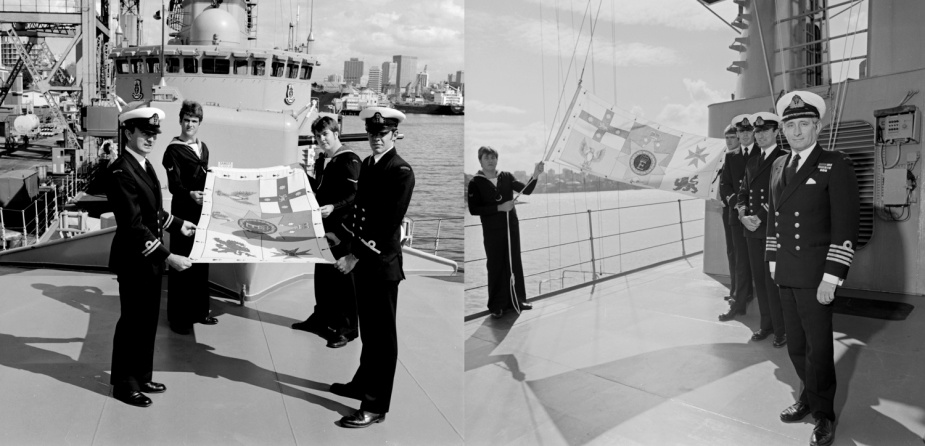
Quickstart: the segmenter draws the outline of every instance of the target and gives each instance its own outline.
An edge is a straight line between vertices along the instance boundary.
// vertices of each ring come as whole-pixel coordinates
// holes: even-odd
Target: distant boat
[[[444,105],[433,103],[395,103],[392,107],[404,113],[419,114],[446,115],[464,115],[464,106],[460,105]]]

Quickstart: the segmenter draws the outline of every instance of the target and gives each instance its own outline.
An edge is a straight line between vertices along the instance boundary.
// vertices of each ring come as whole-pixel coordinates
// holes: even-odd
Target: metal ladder
[[[53,95],[50,94],[47,81],[42,77],[40,72],[33,63],[30,51],[32,46],[28,49],[22,44],[18,35],[12,27],[6,31],[10,41],[20,54],[20,60],[17,65],[21,62],[30,73],[34,79],[34,83],[39,89],[42,94],[49,105],[49,108],[64,130],[67,146],[77,149],[81,147],[73,130],[65,117]]]

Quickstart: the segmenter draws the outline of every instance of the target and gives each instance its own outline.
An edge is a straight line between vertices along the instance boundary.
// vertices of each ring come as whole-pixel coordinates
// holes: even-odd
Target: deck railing
[[[442,236],[442,231],[445,227],[444,223],[454,221],[463,220],[463,217],[440,217],[442,218],[416,219],[412,219],[412,241],[409,246],[425,251],[432,251],[432,255],[439,255],[454,260],[458,261],[462,259],[464,254],[463,245],[464,237],[460,236]],[[449,246],[445,244],[441,247],[441,241],[450,241]],[[432,235],[422,235],[422,231],[425,234],[434,234]]]
[[[677,200],[558,214],[554,215],[519,219],[522,239],[524,232],[524,224],[531,221],[557,219],[570,216],[578,217],[587,215],[587,237],[552,245],[526,248],[520,251],[523,258],[545,251],[571,246],[584,247],[591,253],[590,259],[580,259],[576,262],[539,271],[531,271],[524,267],[524,277],[529,287],[535,283],[537,294],[529,298],[542,297],[550,293],[586,285],[618,275],[625,271],[607,271],[604,267],[604,260],[621,258],[633,254],[642,253],[663,248],[660,252],[651,256],[641,264],[634,264],[631,269],[653,266],[671,260],[702,252],[703,225],[704,217],[685,218],[683,204],[687,202],[703,203],[701,199],[690,198]],[[595,222],[595,214],[636,208],[637,212],[644,212],[658,206],[671,206],[676,208],[676,217],[671,221],[662,220],[660,223],[624,231],[604,232],[603,225]],[[621,252],[604,252],[604,241],[608,239],[642,235],[647,232],[667,228],[678,228],[673,237],[666,239],[660,238],[645,246],[634,249],[623,251],[621,242]],[[487,288],[487,283],[473,283],[467,281],[466,294],[468,299],[472,297],[472,293]],[[481,258],[468,259],[464,262],[467,268],[485,268],[478,264],[487,261],[486,256]],[[687,242],[701,240],[700,249],[688,250]],[[566,287],[566,279],[578,276],[577,280]],[[481,227],[479,223],[464,226],[466,228]],[[549,275],[546,279],[536,280],[539,276]],[[554,288],[549,285],[556,282],[558,286]],[[575,221],[585,221],[582,217]],[[676,250],[666,249],[675,246]],[[466,318],[480,315],[472,314]],[[531,295],[531,288],[526,291]]]

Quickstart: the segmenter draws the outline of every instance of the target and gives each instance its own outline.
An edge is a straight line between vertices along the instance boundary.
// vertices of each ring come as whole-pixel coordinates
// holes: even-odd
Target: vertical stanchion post
[[[39,232],[40,225],[39,222],[39,216],[37,202],[38,201],[34,202],[35,216],[35,227],[36,241],[37,243],[40,237]]]
[[[681,237],[682,256],[686,258],[686,253],[685,240],[683,224],[683,218],[682,203],[680,199],[678,199],[679,219],[679,225]]]
[[[4,214],[3,209],[4,208],[0,207],[0,240],[2,240],[1,245],[2,243],[2,249],[5,250],[6,248],[6,240],[5,227],[5,223],[3,215]]]
[[[57,192],[58,188],[56,184],[52,183],[54,186],[53,191],[54,189],[54,207],[56,218],[59,214],[58,201],[58,197]]]
[[[27,233],[28,235],[27,228],[25,214],[24,210],[21,211],[21,214],[23,226],[22,233],[21,232],[23,239],[23,246],[27,246]]]
[[[596,281],[598,277],[596,270],[596,262],[594,246],[593,227],[593,223],[591,211],[589,208],[587,211],[588,216],[589,228],[589,238],[591,250],[592,279],[592,280]]]
[[[45,211],[45,228],[47,232],[48,226],[48,221],[49,221],[48,217],[47,194],[48,196],[47,190],[44,194],[43,200]]]
[[[434,255],[437,255],[440,234],[442,222],[442,218],[438,219],[436,235],[434,242]]]

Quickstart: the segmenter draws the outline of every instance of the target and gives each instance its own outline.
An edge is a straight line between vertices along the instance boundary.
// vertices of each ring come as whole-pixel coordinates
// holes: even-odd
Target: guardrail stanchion
[[[46,232],[47,232],[48,226],[48,213],[47,198],[48,192],[47,194],[47,190],[44,194],[43,200],[45,212],[45,221],[44,219]]]
[[[436,236],[434,242],[434,255],[437,255],[441,228],[442,222],[442,218],[437,220],[437,225]]]
[[[2,240],[2,250],[6,250],[6,242],[5,225],[3,208],[1,206],[0,209],[0,240]]]
[[[38,201],[34,202],[35,216],[35,226],[36,241],[37,243],[40,238],[39,231],[40,224],[39,220],[39,216],[37,202]]]
[[[21,214],[23,226],[22,232],[23,242],[23,246],[27,246],[28,245],[27,240],[27,233],[28,235],[27,228],[25,214],[24,210],[21,211]]]
[[[596,281],[598,277],[596,271],[596,267],[595,252],[593,244],[594,241],[593,230],[592,212],[589,208],[587,211],[588,216],[589,228],[589,239],[591,250],[592,280]],[[564,281],[562,285],[564,286]]]

